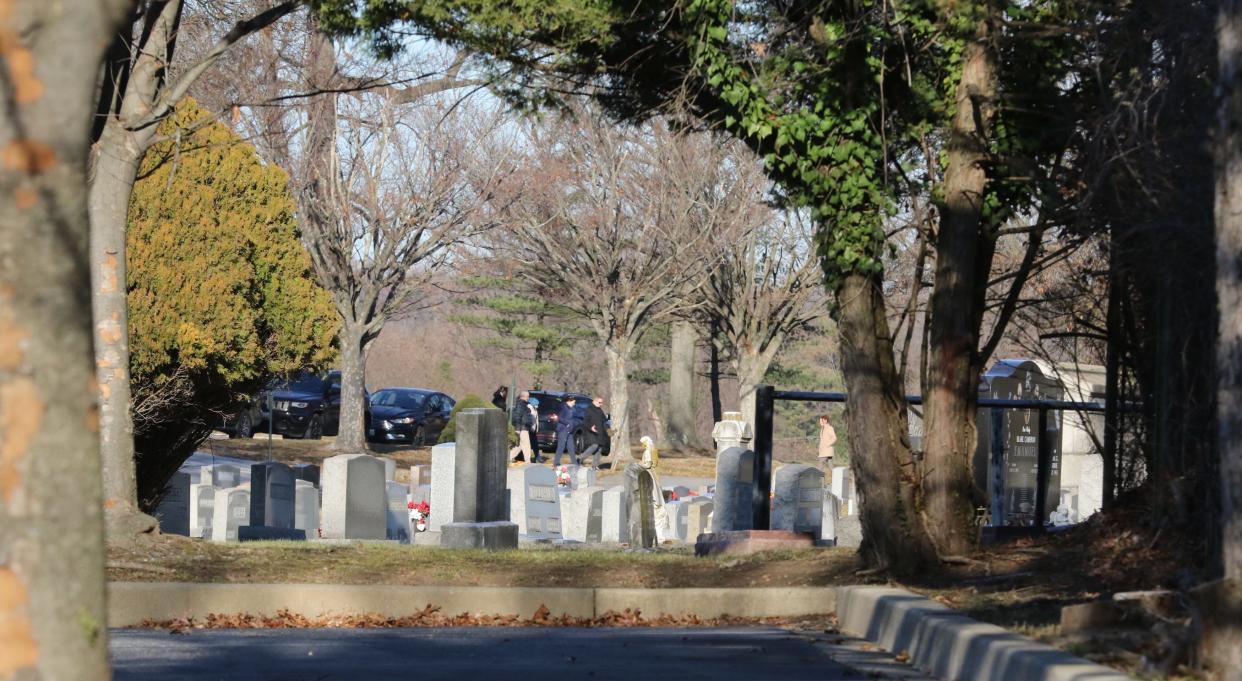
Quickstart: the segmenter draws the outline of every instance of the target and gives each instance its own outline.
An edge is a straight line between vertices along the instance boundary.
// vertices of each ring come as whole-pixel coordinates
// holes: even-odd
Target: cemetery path
[[[151,681],[174,678],[189,681],[301,681],[443,679],[489,679],[521,673],[543,681],[576,679],[615,680],[656,677],[695,680],[737,679],[783,681],[862,681],[868,679],[926,680],[913,669],[859,641],[832,634],[791,631],[772,627],[742,628],[447,628],[397,629],[206,630],[179,636],[156,630],[112,630],[111,651],[116,681]]]

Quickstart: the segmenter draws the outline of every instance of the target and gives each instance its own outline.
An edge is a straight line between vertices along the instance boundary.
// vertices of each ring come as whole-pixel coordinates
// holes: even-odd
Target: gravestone
[[[283,529],[294,529],[295,506],[294,473],[289,466],[276,462],[265,462],[251,465],[250,525]]]
[[[386,538],[404,543],[410,543],[410,529],[408,503],[408,487],[404,484],[389,480],[386,484]]]
[[[509,470],[510,520],[518,525],[518,533],[530,539],[559,539],[563,538],[561,499],[557,487],[556,473],[550,468],[537,464],[526,464]],[[436,509],[433,504],[433,518]]]
[[[825,542],[835,544],[837,537],[837,521],[839,517],[840,509],[839,501],[829,490],[825,490],[823,497],[823,502],[821,516],[822,522],[821,526],[820,539]]]
[[[831,491],[841,501],[841,509],[839,516],[855,515],[856,511],[855,504],[855,489],[854,480],[851,469],[847,467],[834,467],[832,470]]]
[[[449,442],[432,446],[432,486],[431,515],[428,525],[428,531],[438,532],[442,525],[454,521],[454,509],[456,497],[454,489],[459,461],[456,442]]]
[[[237,487],[242,484],[241,469],[237,466],[226,464],[213,464],[200,466],[200,484],[207,484],[218,489]]]
[[[698,497],[693,499],[687,506],[685,526],[685,542],[690,543],[696,543],[698,535],[711,532],[711,519],[714,508],[713,502],[707,498]]]
[[[586,487],[597,486],[597,472],[589,466],[576,466],[572,472],[572,479],[573,489],[577,490]]]
[[[307,536],[313,538],[318,536],[320,492],[309,480],[297,479],[295,483],[295,502],[294,527],[305,532]]]
[[[689,497],[691,493],[689,487],[682,485],[678,485],[673,487],[672,491],[678,499],[682,499],[683,500]]]
[[[298,464],[291,467],[295,479],[309,482],[317,488],[320,484],[320,466],[312,464]]]
[[[211,541],[221,542],[238,540],[238,528],[249,524],[250,502],[251,491],[238,487],[215,489],[215,496],[211,529]]]
[[[441,546],[451,548],[477,548],[500,549],[517,547],[519,527],[508,520],[506,505],[506,487],[508,464],[507,420],[504,412],[496,409],[464,409],[457,414],[457,440],[452,454],[451,475],[443,477],[433,449],[433,489],[432,520],[439,514],[435,501],[442,497],[450,499],[451,515],[442,518],[440,541]]]
[[[770,529],[812,533],[817,540],[821,536],[823,520],[823,473],[815,467],[802,464],[791,464],[780,467],[775,473],[773,483],[774,491]]]
[[[414,465],[410,467],[410,483],[411,487],[422,486],[430,486],[432,478],[432,465]]]
[[[190,473],[176,472],[165,487],[165,494],[156,510],[156,516],[159,521],[160,532],[164,534],[175,534],[190,537],[191,515]]]
[[[670,538],[678,542],[686,542],[686,514],[691,504],[687,501],[666,501],[665,507],[671,528],[671,534]]]
[[[754,452],[740,447],[732,447],[720,453],[717,459],[713,528],[715,533],[753,529]]]
[[[190,536],[210,539],[211,535],[210,530],[214,514],[215,488],[208,482],[203,484],[191,484],[190,489]]]
[[[629,541],[628,520],[629,503],[624,486],[613,486],[605,489],[601,496],[601,542],[618,542]]]
[[[627,465],[624,475],[625,497],[629,500],[628,523],[625,541],[635,548],[650,548],[655,546],[658,540],[656,528],[655,507],[655,495],[660,493],[651,471],[638,463]]]
[[[386,492],[383,463],[377,458],[362,454],[342,454],[325,459],[322,471],[321,521],[320,526],[323,538],[340,539],[384,539],[386,535]]]
[[[753,429],[740,412],[725,412],[722,416],[722,421],[716,423],[713,428],[712,437],[716,444],[718,455],[728,449],[734,447],[746,448],[753,438]]]
[[[564,538],[590,543],[598,543],[602,541],[602,531],[603,495],[605,488],[597,486],[579,487],[562,500],[564,522],[562,527]]]
[[[380,459],[384,463],[385,477],[385,481],[395,481],[396,465],[396,461],[390,458],[385,457]]]
[[[409,500],[415,503],[426,502],[430,505],[432,500],[432,487],[429,485],[419,485],[409,490]]]

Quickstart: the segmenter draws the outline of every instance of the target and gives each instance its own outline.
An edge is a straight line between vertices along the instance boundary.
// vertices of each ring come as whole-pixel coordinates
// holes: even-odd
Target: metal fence
[[[1046,500],[1050,477],[1053,433],[1059,436],[1061,430],[1049,430],[1049,411],[1072,411],[1082,413],[1104,413],[1105,405],[1095,402],[1077,402],[1050,400],[1025,400],[981,398],[976,403],[977,409],[990,408],[992,435],[990,439],[991,503],[990,513],[994,523],[1003,516],[1005,439],[1002,435],[1005,409],[1038,411],[1038,438],[1036,490],[1034,504],[1035,529],[1041,528],[1048,513]],[[775,404],[777,400],[807,402],[844,403],[848,401],[847,393],[828,392],[781,391],[767,385],[757,388],[754,441],[754,480],[753,515],[755,528],[768,528],[770,521],[769,495],[771,488]],[[919,406],[924,402],[922,396],[906,396],[907,405]],[[1103,452],[1106,460],[1111,457],[1112,452]]]

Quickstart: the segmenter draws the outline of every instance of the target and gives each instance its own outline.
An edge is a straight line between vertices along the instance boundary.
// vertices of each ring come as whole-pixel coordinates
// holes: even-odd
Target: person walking
[[[606,449],[609,442],[609,435],[607,431],[607,417],[603,409],[604,399],[600,396],[595,396],[586,411],[583,423],[585,448],[582,454],[583,458],[588,455],[593,455],[592,469],[599,470],[601,453]]]
[[[578,463],[574,433],[579,425],[575,408],[576,398],[571,395],[565,398],[557,415],[556,436],[556,450],[553,465],[554,469],[559,467],[562,453],[567,446],[570,460],[574,465]]]
[[[511,417],[511,422],[518,436],[519,441],[518,445],[511,449],[509,453],[510,460],[516,462],[519,454],[523,455],[523,460],[529,463],[534,463],[534,455],[532,451],[532,443],[535,437],[535,428],[537,424],[537,419],[530,403],[531,398],[528,391],[522,391],[519,395]]]
[[[835,451],[835,444],[837,440],[837,436],[827,414],[823,414],[819,418],[820,434],[818,446],[818,459],[822,469],[827,475],[831,475]]]

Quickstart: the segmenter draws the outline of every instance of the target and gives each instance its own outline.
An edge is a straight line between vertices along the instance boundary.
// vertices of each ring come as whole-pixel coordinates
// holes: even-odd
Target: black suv
[[[323,434],[335,435],[339,426],[341,376],[339,371],[332,370],[324,373],[298,372],[287,377],[274,379],[250,400],[250,404],[237,415],[230,428],[226,423],[226,430],[234,437],[250,437],[253,433],[266,431],[271,418],[271,431],[290,439],[304,438],[319,439]],[[269,395],[272,405],[272,414],[268,412]]]
[[[557,416],[565,399],[572,395],[575,399],[574,412],[580,425],[574,434],[577,453],[583,451],[583,431],[581,427],[586,411],[592,400],[591,396],[582,393],[538,390],[528,391],[532,398],[538,399],[539,403],[537,408],[539,423],[538,430],[536,434],[537,446],[540,451],[556,451],[556,434]],[[606,443],[601,455],[608,456],[610,449],[610,444],[606,438]]]

